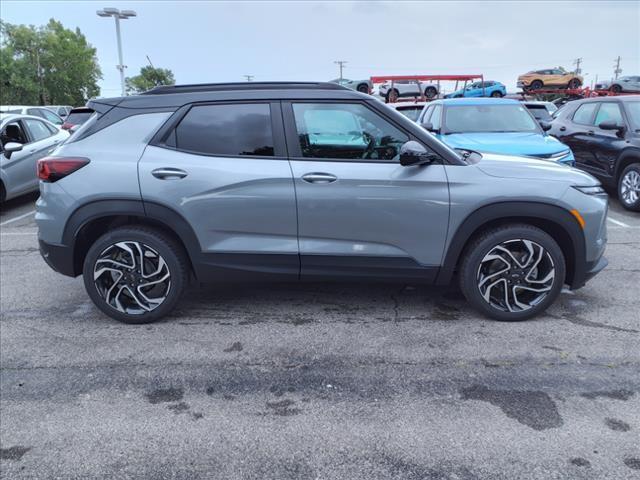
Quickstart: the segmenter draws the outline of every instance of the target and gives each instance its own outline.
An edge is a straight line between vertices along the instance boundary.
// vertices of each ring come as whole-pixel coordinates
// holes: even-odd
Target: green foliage
[[[0,21],[0,104],[41,104],[59,104],[76,106],[85,104],[87,100],[99,94],[98,80],[102,77],[96,54],[96,49],[91,46],[79,29],[73,30],[67,29],[59,22],[51,19],[47,25],[40,27],[8,24]]]
[[[136,76],[126,78],[126,89],[128,93],[138,93],[146,91],[154,87],[164,85],[171,85],[175,84],[175,79],[171,70],[167,69],[157,68],[150,66],[146,66],[140,69],[140,74]]]

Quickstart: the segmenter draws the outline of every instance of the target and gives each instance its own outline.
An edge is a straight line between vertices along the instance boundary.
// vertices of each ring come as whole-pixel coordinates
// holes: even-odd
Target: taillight
[[[78,170],[86,165],[91,161],[87,158],[77,157],[46,157],[39,160],[37,166],[38,178],[46,182],[54,182]]]
[[[74,124],[68,122],[64,122],[61,127],[63,129],[67,130],[71,129],[74,125]]]

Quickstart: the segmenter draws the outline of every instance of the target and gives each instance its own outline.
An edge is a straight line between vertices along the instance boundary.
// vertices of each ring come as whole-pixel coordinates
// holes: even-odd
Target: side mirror
[[[22,144],[15,142],[9,142],[4,145],[4,154],[7,159],[11,158],[11,154],[15,152],[20,151],[23,149],[23,144]]]
[[[436,155],[428,151],[423,145],[416,141],[410,140],[402,145],[400,148],[400,164],[403,166],[408,166],[423,165],[432,163],[437,157]]]
[[[550,123],[546,121],[540,121],[539,123],[543,131],[549,131],[552,127],[551,123]]]
[[[603,130],[614,130],[620,132],[624,131],[624,126],[618,125],[615,121],[607,120],[609,121],[604,121],[599,124],[598,127]]]
[[[434,129],[433,124],[430,122],[425,122],[420,125],[425,129],[425,130],[436,133],[440,133],[438,129]]]

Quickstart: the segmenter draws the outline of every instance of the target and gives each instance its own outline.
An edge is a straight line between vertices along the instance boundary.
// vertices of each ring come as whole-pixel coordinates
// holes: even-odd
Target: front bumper
[[[39,239],[39,245],[40,253],[46,263],[55,271],[64,275],[73,277],[77,276],[74,264],[74,257],[72,249],[65,245],[61,245],[51,244]]]
[[[601,271],[608,266],[608,260],[603,256],[595,262],[589,263],[588,262],[584,281],[585,283],[596,275]]]

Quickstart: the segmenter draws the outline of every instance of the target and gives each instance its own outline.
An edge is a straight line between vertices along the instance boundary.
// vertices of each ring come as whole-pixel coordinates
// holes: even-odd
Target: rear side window
[[[592,125],[595,111],[598,105],[597,103],[587,103],[580,106],[575,112],[573,116],[573,121],[576,123],[586,125]]]
[[[176,147],[181,150],[209,155],[232,156],[274,156],[274,142],[271,121],[270,105],[266,104],[227,104],[223,105],[209,105],[192,107],[176,128],[175,133]]]

